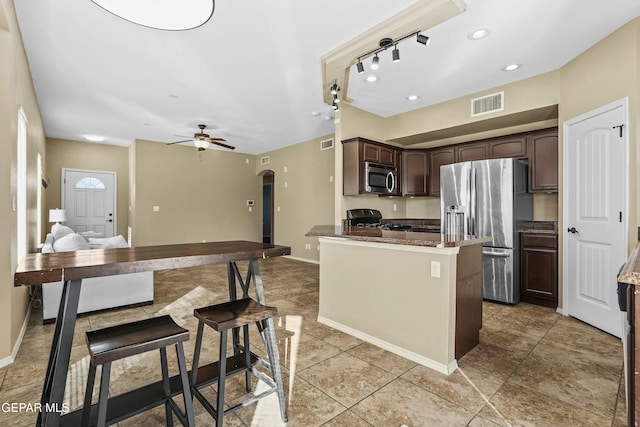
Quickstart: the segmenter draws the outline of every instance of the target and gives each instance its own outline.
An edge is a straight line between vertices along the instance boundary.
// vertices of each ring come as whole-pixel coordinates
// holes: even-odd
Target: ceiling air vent
[[[503,110],[504,108],[504,92],[500,92],[498,93],[492,94],[484,97],[472,99],[471,102],[471,117]]]
[[[332,149],[334,146],[334,140],[335,139],[331,138],[329,139],[328,139],[320,141],[320,149],[323,150]]]
[[[263,156],[265,157],[261,157],[260,162],[261,165],[266,165],[270,163],[270,157],[268,156]]]

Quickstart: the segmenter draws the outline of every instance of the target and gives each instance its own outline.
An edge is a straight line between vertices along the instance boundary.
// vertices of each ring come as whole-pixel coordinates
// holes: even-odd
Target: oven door
[[[369,193],[391,195],[398,194],[398,189],[397,170],[395,167],[365,162],[364,173],[365,171],[365,192]]]

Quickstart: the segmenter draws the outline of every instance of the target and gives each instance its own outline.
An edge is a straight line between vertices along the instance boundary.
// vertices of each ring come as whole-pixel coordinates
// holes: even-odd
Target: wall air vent
[[[482,97],[473,99],[471,101],[471,117],[490,113],[498,111],[502,111],[504,108],[504,92],[497,93]]]
[[[263,156],[265,157],[261,157],[260,162],[261,165],[266,165],[270,163],[270,157],[268,156]]]
[[[330,139],[327,139],[320,141],[320,149],[323,150],[332,149],[334,146],[334,139],[332,138],[328,138]]]

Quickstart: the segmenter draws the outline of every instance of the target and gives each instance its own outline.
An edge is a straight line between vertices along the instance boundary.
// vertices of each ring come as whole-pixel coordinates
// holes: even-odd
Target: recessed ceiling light
[[[321,113],[317,111],[313,111],[311,114],[312,116],[317,117],[321,114]]]
[[[101,142],[105,140],[105,138],[101,136],[95,135],[85,135],[85,139],[86,139],[93,142]]]
[[[147,27],[163,30],[187,30],[201,26],[210,19],[214,11],[214,0],[192,0],[176,2],[171,0],[137,1],[105,0],[91,0],[97,5],[109,12],[127,21]]]
[[[377,81],[378,79],[378,77],[374,75],[368,75],[365,79],[366,82],[372,83]]]
[[[480,28],[468,34],[467,37],[470,40],[478,40],[487,37],[491,32],[492,31],[486,28]]]
[[[419,95],[411,94],[413,95],[409,95],[405,98],[410,101],[415,101],[419,99],[420,97]]]
[[[518,69],[522,67],[522,65],[521,64],[513,63],[514,64],[509,64],[503,67],[502,68],[503,71],[513,71]]]

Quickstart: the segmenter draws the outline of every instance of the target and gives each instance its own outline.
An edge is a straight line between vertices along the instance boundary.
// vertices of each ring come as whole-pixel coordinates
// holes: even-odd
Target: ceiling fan
[[[167,145],[171,145],[180,143],[193,141],[194,145],[198,148],[198,151],[203,151],[208,148],[210,144],[214,144],[228,149],[234,150],[236,147],[223,143],[227,140],[220,138],[213,138],[208,134],[203,132],[207,126],[203,124],[199,124],[198,127],[200,130],[200,132],[196,132],[192,138],[185,140],[168,143]]]

